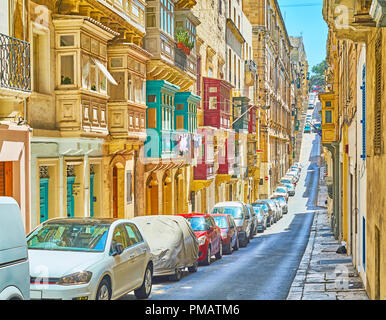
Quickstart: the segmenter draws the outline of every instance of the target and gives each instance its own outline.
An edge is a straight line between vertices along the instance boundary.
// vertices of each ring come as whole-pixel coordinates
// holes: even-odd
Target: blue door
[[[93,217],[94,215],[94,203],[93,186],[94,174],[90,174],[90,217]]]
[[[40,224],[48,219],[48,188],[49,178],[41,178],[40,181]]]
[[[74,217],[74,200],[73,189],[73,185],[75,181],[75,177],[67,177],[67,217]]]

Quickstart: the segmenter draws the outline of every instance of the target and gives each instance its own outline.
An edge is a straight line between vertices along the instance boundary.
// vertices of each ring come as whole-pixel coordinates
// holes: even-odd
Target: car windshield
[[[191,228],[192,226],[193,231],[205,231],[207,230],[206,225],[205,218],[203,217],[191,217],[186,219],[190,222]]]
[[[262,217],[262,213],[260,209],[260,207],[256,206],[253,207],[253,208],[258,218],[261,218]]]
[[[291,183],[291,181],[286,179],[279,181],[282,183]]]
[[[214,208],[212,213],[215,214],[217,213],[222,214],[230,214],[232,215],[234,219],[242,219],[243,217],[242,209],[239,207],[231,207],[226,206],[228,207],[216,207]]]
[[[286,189],[282,188],[277,188],[275,192],[284,193],[286,193]]]
[[[256,203],[252,205],[254,206],[252,207],[261,207],[267,212],[269,212],[269,209],[267,204],[265,203]]]
[[[227,217],[225,216],[213,216],[214,219],[217,226],[222,229],[228,228]]]
[[[100,252],[104,251],[109,228],[109,224],[81,223],[76,223],[50,222],[42,225],[32,232],[27,238],[27,244],[29,249],[50,250],[75,251]]]

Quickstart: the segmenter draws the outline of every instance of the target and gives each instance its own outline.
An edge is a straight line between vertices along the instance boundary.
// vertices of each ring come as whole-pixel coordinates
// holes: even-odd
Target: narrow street
[[[285,215],[275,224],[262,233],[258,233],[246,248],[242,248],[230,255],[224,255],[220,261],[213,261],[211,265],[199,267],[198,272],[193,274],[186,272],[184,277],[179,282],[173,282],[161,277],[154,279],[154,283],[152,293],[149,299],[194,300],[214,299],[235,300],[281,300],[286,299],[309,239],[311,226],[313,221],[318,188],[319,170],[318,164],[320,153],[320,136],[314,133],[303,134],[302,148],[300,159],[303,167],[297,187],[295,196],[290,198],[288,203],[289,213]],[[308,111],[316,120],[319,116],[317,108]],[[135,299],[135,295],[131,293],[121,299]]]

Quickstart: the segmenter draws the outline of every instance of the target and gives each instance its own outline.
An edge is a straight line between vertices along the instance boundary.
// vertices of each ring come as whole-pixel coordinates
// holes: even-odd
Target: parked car
[[[238,233],[235,222],[233,218],[230,214],[211,214],[217,226],[220,227],[223,246],[223,254],[232,254],[233,250],[237,251],[239,248],[239,242]]]
[[[153,261],[149,246],[145,238],[141,233],[135,222],[125,219],[91,218],[54,218],[44,222],[32,231],[27,237],[28,250],[30,259],[30,291],[31,299],[96,300],[105,300],[116,299],[134,290],[135,296],[141,299],[146,298],[150,295],[152,287]]]
[[[288,197],[289,197],[287,189],[285,186],[278,186],[275,190],[273,194],[275,196],[281,196],[285,197],[286,201],[288,201]]]
[[[189,272],[196,272],[198,268],[198,259],[199,245],[198,240],[188,221],[183,217],[174,215],[152,215],[148,216],[139,216],[132,219],[137,225],[147,241],[153,258],[153,277],[160,276],[168,276],[171,281],[179,281],[182,277],[182,273],[184,269],[188,268]]]
[[[304,133],[311,133],[311,126],[308,124],[306,124],[304,128]]]
[[[244,203],[240,201],[229,201],[225,202],[221,202],[216,204],[212,210],[211,214],[231,214],[235,221],[237,228],[239,238],[240,246],[245,247],[249,242],[249,236],[251,229],[251,224],[249,211]]]
[[[283,213],[281,205],[280,205],[276,199],[269,199],[269,201],[271,201],[276,208],[277,216],[277,221],[281,219],[283,217]]]
[[[265,215],[266,225],[265,229],[273,224],[273,211],[269,205],[263,201],[259,200],[256,201],[256,202],[252,204],[253,207],[262,208],[264,212]]]
[[[30,281],[29,266],[28,251],[23,222],[22,217],[18,203],[12,197],[0,197],[0,300],[30,300]]]
[[[295,178],[295,182],[297,183],[300,177],[298,172],[294,171],[287,171],[286,176],[291,176]]]
[[[279,204],[281,206],[282,212],[283,214],[287,214],[288,212],[288,204],[285,198],[281,196],[277,195],[273,196],[272,195],[271,199],[276,200]]]
[[[286,183],[282,184],[279,184],[285,186],[287,188],[288,194],[290,197],[295,195],[295,188],[294,184],[290,183]]]
[[[283,177],[280,180],[280,184],[290,183],[295,185],[295,187],[297,183],[295,178],[292,176],[287,176],[287,175]]]
[[[251,240],[253,236],[257,234],[257,216],[252,206],[253,205],[248,204],[246,205],[249,211],[251,219],[251,225],[250,238]]]
[[[263,231],[267,229],[267,224],[268,224],[267,220],[267,216],[262,206],[253,206],[253,210],[255,211],[257,218],[257,232],[265,232]]]
[[[262,201],[270,208],[271,212],[271,221],[270,226],[271,226],[279,220],[279,215],[278,208],[274,203],[272,200],[268,199],[263,199],[259,201]]]
[[[199,241],[199,245],[198,262],[204,265],[209,265],[211,262],[211,258],[214,254],[217,260],[222,258],[222,245],[221,230],[216,224],[212,216],[208,214],[196,213],[192,213],[190,214],[178,214],[188,220]]]

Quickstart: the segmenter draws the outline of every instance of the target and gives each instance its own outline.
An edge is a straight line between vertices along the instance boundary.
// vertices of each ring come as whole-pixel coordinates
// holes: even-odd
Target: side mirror
[[[112,256],[116,256],[122,254],[122,253],[124,250],[124,248],[122,244],[120,243],[116,243],[113,247],[113,249]]]

